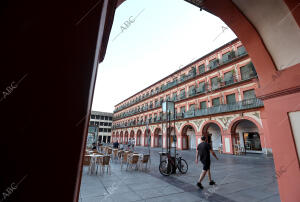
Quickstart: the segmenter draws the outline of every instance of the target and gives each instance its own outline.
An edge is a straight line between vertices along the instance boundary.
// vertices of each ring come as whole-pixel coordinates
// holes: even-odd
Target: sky
[[[114,106],[131,96],[204,55],[237,37],[221,19],[182,0],[127,0],[117,8],[110,36],[104,61],[99,64],[92,108],[93,111],[113,112]]]

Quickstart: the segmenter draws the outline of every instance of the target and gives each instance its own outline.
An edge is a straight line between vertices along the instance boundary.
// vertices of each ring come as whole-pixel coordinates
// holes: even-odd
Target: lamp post
[[[164,115],[165,113],[166,120],[165,118],[166,123],[167,141],[167,153],[170,153],[171,155],[171,115],[173,116],[174,122],[174,132],[175,130],[175,103],[172,101],[168,101],[168,100],[162,103],[162,111]],[[175,145],[175,151],[174,155],[176,155],[176,142]],[[175,142],[176,140],[176,133],[175,135]],[[164,123],[164,120],[163,121]]]

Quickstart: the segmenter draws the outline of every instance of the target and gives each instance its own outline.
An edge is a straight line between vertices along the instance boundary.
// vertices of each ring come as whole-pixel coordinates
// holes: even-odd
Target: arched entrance
[[[137,131],[137,136],[136,145],[140,146],[141,144],[141,137],[142,131],[140,130]]]
[[[147,146],[151,144],[151,133],[150,129],[146,129],[144,135],[144,146]]]
[[[162,130],[160,128],[156,128],[154,132],[154,147],[162,147],[163,145],[163,139]]]
[[[130,140],[135,142],[133,143],[136,144],[136,142],[134,136],[134,132],[135,131],[131,130],[130,135]]]
[[[202,134],[207,137],[207,141],[211,146],[213,150],[218,150],[219,148],[222,149],[223,147],[222,139],[221,130],[220,126],[215,123],[211,122],[210,122],[205,125],[204,126],[202,130]]]
[[[128,144],[128,131],[125,131],[124,144]]]
[[[123,131],[121,131],[120,134],[120,143],[123,144],[124,142],[123,135]]]
[[[168,129],[167,131],[171,130],[170,131],[170,140],[171,146],[170,144],[171,148],[172,148],[176,147],[177,139],[178,139],[176,133],[175,128],[173,127],[169,128]],[[168,144],[168,137],[166,137],[166,147]]]
[[[116,135],[116,141],[120,142],[119,136],[119,132],[117,132]]]
[[[196,149],[197,145],[196,138],[196,132],[192,125],[185,125],[182,130],[181,136],[182,138],[182,148],[183,150],[192,149]]]
[[[252,153],[262,153],[262,147],[260,137],[260,132],[258,127],[253,121],[245,119],[241,119],[233,123],[232,128],[231,126],[232,143],[233,147],[241,148],[244,151]]]

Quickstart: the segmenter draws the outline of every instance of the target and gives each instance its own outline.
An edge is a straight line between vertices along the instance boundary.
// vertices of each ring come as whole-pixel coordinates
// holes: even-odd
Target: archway
[[[120,134],[120,143],[123,144],[124,142],[123,135],[123,131],[121,131]]]
[[[208,122],[208,123],[204,125],[202,131],[202,135],[207,137],[207,141],[211,146],[213,150],[217,150],[221,149],[221,150],[223,149],[222,132],[222,131],[219,125],[213,122]]]
[[[125,131],[124,142],[124,144],[128,144],[128,131]]]
[[[116,139],[119,143],[120,141],[119,132],[117,132],[116,135]]]
[[[130,133],[130,138],[129,138],[133,143],[134,141],[134,145],[136,145],[136,141],[134,136],[134,132],[132,129]]]
[[[116,140],[116,136],[114,131],[112,134],[112,141],[115,142]]]
[[[173,127],[167,129],[167,133],[166,133],[167,135],[170,130],[170,140],[171,146],[170,144],[171,148],[177,147],[176,146],[178,140],[175,128]],[[166,138],[166,147],[168,144],[168,135]]]
[[[196,132],[193,126],[189,124],[186,124],[182,129],[181,138],[182,136],[182,148],[183,150],[192,149],[196,149],[197,145],[196,138]]]
[[[258,126],[253,121],[246,119],[240,119],[233,123],[230,131],[232,136],[232,141],[233,149],[235,148],[239,148],[243,151],[249,152],[252,153],[262,153],[262,148],[261,141],[260,137],[261,133]]]
[[[151,133],[150,129],[146,129],[144,135],[144,146],[149,146],[147,145],[151,144]]]
[[[162,147],[163,145],[163,137],[162,130],[160,128],[156,128],[154,132],[154,147]]]
[[[139,146],[141,145],[141,137],[142,131],[140,130],[137,131],[137,136],[136,145]]]

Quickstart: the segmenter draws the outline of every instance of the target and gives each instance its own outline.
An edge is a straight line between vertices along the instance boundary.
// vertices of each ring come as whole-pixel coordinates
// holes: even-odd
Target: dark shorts
[[[203,170],[207,171],[208,170],[210,169],[210,161],[205,161],[203,162],[201,161],[203,165]]]

